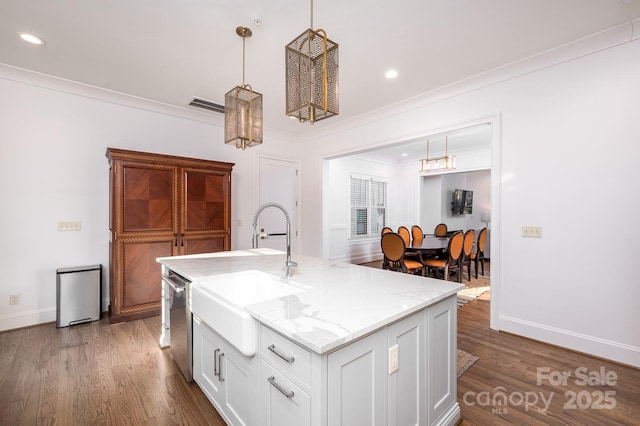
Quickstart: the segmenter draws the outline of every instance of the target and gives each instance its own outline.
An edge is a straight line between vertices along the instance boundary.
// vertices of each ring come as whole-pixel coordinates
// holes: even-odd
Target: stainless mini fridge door
[[[92,265],[83,267],[61,268],[57,269],[57,327],[65,327],[81,323],[99,320],[101,316],[102,265]]]

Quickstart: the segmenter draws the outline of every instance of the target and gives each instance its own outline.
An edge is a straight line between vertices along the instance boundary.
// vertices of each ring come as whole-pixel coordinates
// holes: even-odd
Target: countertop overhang
[[[453,295],[463,288],[462,284],[436,279],[340,262],[328,261],[314,257],[297,255],[293,258],[298,264],[289,280],[311,288],[302,292],[246,306],[245,310],[258,321],[319,354],[329,352]],[[251,249],[192,255],[157,258],[158,262],[195,283],[215,280],[217,275],[256,270],[279,276],[284,276],[285,252],[269,249]]]

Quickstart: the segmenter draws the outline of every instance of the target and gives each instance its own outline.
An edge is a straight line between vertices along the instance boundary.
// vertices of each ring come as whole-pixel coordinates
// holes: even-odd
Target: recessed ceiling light
[[[392,79],[397,77],[398,76],[398,72],[395,70],[390,70],[385,73],[385,77],[388,79]]]
[[[37,45],[44,45],[45,43],[44,39],[40,37],[30,33],[18,33],[21,39],[29,43]]]
[[[409,155],[407,153],[403,153],[402,152],[401,156],[405,157]]]

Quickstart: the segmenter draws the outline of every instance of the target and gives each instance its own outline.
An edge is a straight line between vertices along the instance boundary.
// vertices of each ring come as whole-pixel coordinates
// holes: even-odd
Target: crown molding
[[[202,111],[188,106],[182,107],[171,105],[156,101],[90,85],[33,71],[0,63],[0,78],[33,86],[83,97],[148,111],[224,127],[224,115]]]
[[[332,126],[315,131],[306,138],[306,142],[312,142],[329,137],[339,133],[408,112],[458,95],[476,90],[547,68],[607,49],[630,42],[640,37],[640,18],[556,47],[468,78],[456,82],[359,116],[339,122]]]

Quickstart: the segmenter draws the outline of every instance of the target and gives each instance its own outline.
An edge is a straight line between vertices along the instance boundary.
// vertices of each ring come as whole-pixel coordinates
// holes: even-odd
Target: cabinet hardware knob
[[[275,345],[273,344],[272,344],[266,349],[268,349],[276,355],[287,362],[288,363],[292,363],[294,362],[294,358],[293,356],[289,357],[286,356],[281,353],[275,349]]]
[[[270,376],[267,380],[279,391],[288,398],[293,398],[294,394],[293,390],[288,392],[277,383],[274,376]]]

